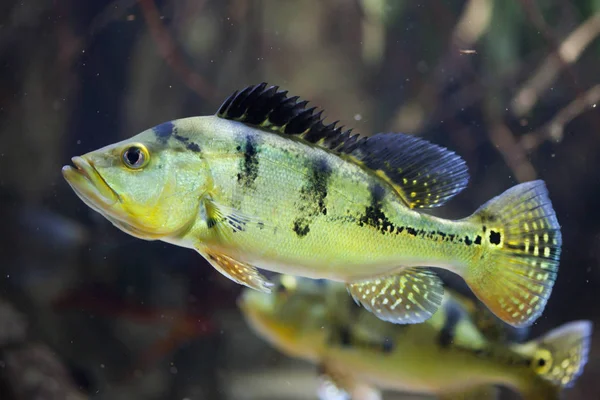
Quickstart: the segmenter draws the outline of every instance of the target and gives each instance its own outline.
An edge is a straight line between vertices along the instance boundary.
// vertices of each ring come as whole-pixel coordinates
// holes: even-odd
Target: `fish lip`
[[[76,156],[71,159],[73,166],[67,165],[62,168],[62,173],[64,178],[80,197],[84,197],[91,202],[95,203],[96,207],[100,206],[104,207],[111,206],[117,202],[120,202],[120,197],[107,183],[94,166],[92,162],[88,161],[84,157]]]
[[[84,155],[71,158],[73,165],[67,165],[62,168],[62,174],[65,179],[79,198],[89,207],[102,215],[114,225],[123,231],[136,237],[147,240],[154,240],[166,235],[158,235],[150,231],[131,223],[127,214],[119,205],[123,203],[123,201],[119,194],[112,189],[96,169],[92,161],[88,160]]]

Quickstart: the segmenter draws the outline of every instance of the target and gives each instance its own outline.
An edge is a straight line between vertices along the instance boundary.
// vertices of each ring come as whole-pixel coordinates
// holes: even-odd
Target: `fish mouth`
[[[62,172],[63,176],[79,198],[89,207],[102,215],[115,226],[121,230],[135,237],[146,240],[157,240],[167,235],[156,232],[152,229],[144,226],[140,226],[122,207],[124,201],[108,184],[100,174],[92,162],[83,157],[72,157],[73,166],[67,165],[62,168]]]
[[[65,179],[82,201],[91,208],[103,214],[105,213],[107,208],[112,206],[119,201],[119,196],[106,182],[101,176],[92,163],[80,156],[71,159],[74,166],[67,165],[62,168],[62,174]]]

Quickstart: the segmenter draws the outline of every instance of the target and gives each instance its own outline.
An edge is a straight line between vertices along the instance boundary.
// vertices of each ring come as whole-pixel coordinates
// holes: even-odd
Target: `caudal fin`
[[[582,373],[587,362],[593,326],[590,321],[582,320],[568,323],[553,330],[540,338],[525,344],[522,346],[532,348],[532,361],[531,365],[535,372],[542,378],[558,388],[570,388]]]
[[[480,226],[482,236],[477,238],[482,248],[481,256],[466,271],[465,280],[476,295],[491,311],[504,321],[516,327],[527,326],[531,324],[542,314],[549,297],[557,275],[562,242],[560,227],[543,181],[539,180],[517,185],[489,201],[466,220]]]

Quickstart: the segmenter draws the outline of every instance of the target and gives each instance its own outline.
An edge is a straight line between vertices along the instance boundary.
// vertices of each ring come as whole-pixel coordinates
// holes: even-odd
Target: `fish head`
[[[192,225],[198,214],[203,195],[207,189],[210,178],[208,167],[199,150],[190,146],[189,140],[163,140],[156,132],[156,127],[128,139],[73,158],[73,166],[65,166],[62,170],[63,176],[75,192],[89,207],[98,212],[123,231],[136,237],[148,240],[154,240],[175,237]]]
[[[261,337],[286,354],[310,360],[317,360],[319,355],[326,344],[327,308],[325,291],[317,289],[313,281],[306,278],[299,278],[287,275],[282,275],[277,283],[274,293],[269,294],[246,288],[238,300],[238,304],[251,328]]]

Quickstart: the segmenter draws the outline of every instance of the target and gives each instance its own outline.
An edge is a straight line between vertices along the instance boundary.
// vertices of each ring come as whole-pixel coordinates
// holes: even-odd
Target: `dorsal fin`
[[[352,129],[344,130],[342,126],[336,127],[338,121],[325,125],[321,110],[315,113],[316,107],[307,108],[308,102],[300,100],[297,96],[287,97],[287,91],[279,91],[278,85],[268,87],[266,82],[246,88],[229,96],[219,109],[216,115],[221,118],[238,121],[265,130],[282,135],[291,135],[330,151],[371,171],[390,184],[410,208],[425,208],[440,206],[465,188],[468,182],[468,172],[464,161],[453,152],[416,137],[399,133],[382,133],[369,137],[362,137],[358,134],[352,134]]]
[[[356,134],[351,136],[351,129],[344,130],[342,126],[336,127],[338,121],[325,125],[321,115],[323,111],[315,113],[316,107],[307,108],[308,101],[300,100],[298,96],[287,97],[287,91],[279,91],[277,86],[269,86],[264,82],[258,85],[250,86],[239,92],[235,92],[222,104],[217,113],[217,117],[237,121],[277,133],[298,136],[310,143],[316,143],[324,148],[335,151],[344,143],[355,143],[360,136]]]

